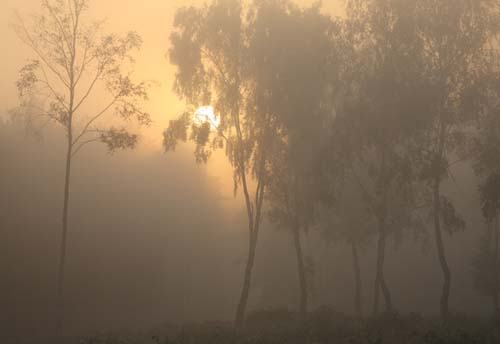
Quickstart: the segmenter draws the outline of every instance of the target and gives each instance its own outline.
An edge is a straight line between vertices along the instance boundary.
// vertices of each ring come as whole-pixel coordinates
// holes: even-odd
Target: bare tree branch
[[[116,103],[120,96],[116,96],[109,104],[94,116],[89,120],[83,128],[78,136],[73,140],[72,145],[75,145],[78,141],[87,131],[90,126],[94,122],[98,119],[104,114]]]
[[[100,142],[100,139],[98,138],[94,138],[82,142],[75,148],[71,155],[71,157],[73,157],[86,145],[93,142]]]
[[[22,18],[18,17],[18,21],[24,34],[26,38],[22,38],[24,37],[16,31],[18,34],[19,39],[31,48],[36,54],[45,64],[58,78],[69,90],[70,84],[52,64],[48,62],[48,60],[44,54],[39,50],[37,45],[34,41],[25,24]]]
[[[44,81],[42,81],[49,89],[53,95],[56,100],[68,111],[69,111],[69,108],[67,104],[62,100],[60,95],[56,92],[52,86],[49,81],[45,70],[43,67],[44,66],[40,66],[44,77]]]
[[[101,67],[96,74],[90,85],[83,96],[82,97],[77,103],[75,106],[73,111],[76,112],[78,109],[85,101],[91,93],[95,86],[97,82],[100,78],[102,76],[103,70]]]
[[[46,6],[49,11],[49,12],[57,24],[66,44],[68,51],[71,51],[71,47],[70,42],[65,29],[62,24],[59,18],[55,13],[53,8],[47,0],[44,0],[43,4]],[[67,56],[63,45],[61,43],[61,50],[64,56],[64,66],[68,75],[69,78],[70,76],[70,66],[67,64],[70,60]]]

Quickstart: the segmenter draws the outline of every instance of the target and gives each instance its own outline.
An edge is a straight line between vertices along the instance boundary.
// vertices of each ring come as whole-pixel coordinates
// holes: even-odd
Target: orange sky
[[[183,108],[183,104],[171,91],[175,71],[168,61],[166,54],[168,50],[168,39],[172,26],[175,10],[184,6],[204,4],[205,0],[93,0],[91,4],[91,14],[97,18],[108,18],[108,31],[121,33],[133,30],[138,32],[143,39],[144,44],[137,58],[135,73],[137,79],[154,80],[160,84],[150,91],[150,101],[147,105],[147,109],[152,115],[154,124],[142,134],[139,152],[156,151],[162,150],[162,133],[168,123],[169,119],[175,118]],[[39,11],[40,0],[1,0],[0,5],[0,36],[4,50],[0,67],[0,113],[17,105],[17,94],[15,83],[19,70],[27,59],[31,56],[29,51],[17,38],[9,24],[15,9],[24,15]],[[219,177],[224,183],[225,194],[232,194],[231,172],[225,164],[225,160],[222,154],[216,154],[209,164],[207,170],[209,174]],[[328,13],[341,14],[341,0],[323,0],[323,7]],[[311,5],[316,0],[299,0],[300,5]]]

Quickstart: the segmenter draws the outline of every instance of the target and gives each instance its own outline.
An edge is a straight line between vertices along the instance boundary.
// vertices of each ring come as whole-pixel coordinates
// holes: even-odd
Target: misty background
[[[135,75],[159,83],[152,91],[148,107],[153,117],[153,126],[142,130],[138,149],[109,155],[103,147],[96,146],[84,151],[75,164],[72,186],[67,274],[67,332],[74,335],[116,330],[140,331],[175,324],[199,321],[228,321],[232,319],[240,288],[247,246],[246,215],[240,194],[233,196],[231,171],[225,164],[222,153],[205,165],[197,165],[192,156],[193,146],[184,143],[175,154],[164,154],[161,142],[163,129],[184,107],[171,90],[174,73],[165,56],[174,13],[177,8],[203,2],[178,0],[118,1],[93,2],[91,14],[98,17],[107,17],[110,31],[136,30],[145,41],[138,58]],[[28,54],[8,25],[13,10],[17,9],[24,13],[37,12],[38,0],[8,1],[0,3],[0,35],[4,49],[0,72],[0,202],[0,340],[28,334],[34,338],[52,332],[60,227],[64,166],[64,136],[58,131],[48,126],[40,138],[27,135],[23,123],[9,120],[6,112],[17,104],[15,79]],[[389,237],[385,272],[398,311],[435,314],[442,280],[430,226],[429,233],[407,234],[399,244]],[[474,291],[471,275],[471,261],[478,248],[479,238],[485,225],[480,212],[476,178],[469,164],[456,164],[453,169],[458,185],[447,180],[445,190],[466,221],[467,229],[447,239],[447,252],[453,276],[450,304],[453,311],[483,314],[488,311],[488,302]],[[288,233],[277,229],[265,219],[262,227],[249,306],[250,310],[277,308],[295,309],[298,289],[292,239]],[[305,254],[315,267],[311,296],[311,310],[325,304],[341,312],[352,312],[352,292],[354,283],[349,246],[327,246],[313,227],[305,237]],[[361,255],[365,301],[371,297],[375,266],[373,243]],[[334,15],[342,15],[342,4],[325,0],[323,10]],[[306,6],[314,1],[300,1]]]

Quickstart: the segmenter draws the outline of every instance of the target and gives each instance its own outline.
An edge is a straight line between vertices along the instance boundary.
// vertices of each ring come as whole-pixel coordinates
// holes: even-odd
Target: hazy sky
[[[152,90],[148,109],[153,116],[158,135],[148,135],[146,142],[160,148],[161,144],[161,132],[172,118],[182,109],[183,105],[171,91],[175,70],[169,63],[166,55],[168,50],[169,38],[176,9],[186,6],[204,4],[206,0],[98,0],[91,2],[91,12],[95,18],[107,18],[109,31],[120,33],[132,30],[136,31],[142,36],[144,43],[143,47],[137,59],[136,72],[136,78],[154,80],[160,83],[160,86]],[[19,70],[30,55],[29,51],[18,39],[9,24],[15,10],[24,15],[37,12],[40,6],[40,0],[2,0],[0,4],[0,36],[4,47],[9,47],[7,52],[4,52],[0,69],[0,112],[16,105],[17,98],[15,84]],[[332,13],[339,13],[341,8],[339,0],[325,0],[324,5],[325,11]],[[306,5],[312,5],[316,0],[301,0],[297,2]]]
[[[86,152],[76,164],[70,219],[73,223],[70,240],[76,246],[71,253],[74,296],[83,299],[82,304],[72,310],[74,314],[94,320],[97,328],[109,324],[93,318],[100,301],[105,302],[100,309],[110,312],[109,319],[116,320],[116,313],[132,323],[139,314],[144,323],[179,315],[183,309],[196,310],[199,320],[216,310],[221,318],[232,316],[235,301],[238,290],[246,246],[244,206],[240,198],[233,199],[231,173],[222,154],[216,155],[206,168],[194,164],[190,147],[182,146],[176,154],[162,155],[162,133],[169,121],[183,109],[183,104],[171,91],[175,71],[166,57],[175,9],[185,6],[203,4],[203,0],[92,0],[91,6],[92,17],[108,19],[108,31],[120,33],[135,30],[143,37],[144,45],[137,59],[135,78],[156,80],[160,86],[152,89],[147,107],[155,122],[142,136],[139,150],[116,154],[113,160],[95,148]],[[1,178],[0,210],[8,210],[9,240],[0,240],[13,259],[0,261],[14,278],[6,287],[28,296],[26,309],[18,306],[14,297],[9,302],[20,318],[31,312],[32,299],[41,300],[34,308],[47,309],[45,296],[54,290],[47,277],[54,273],[59,225],[62,165],[61,138],[49,131],[46,146],[31,145],[12,131],[2,139],[9,144],[0,145],[0,161],[7,161]],[[408,245],[397,252],[391,248],[388,252],[387,276],[394,290],[396,302],[403,309],[432,312],[439,293],[440,274],[432,246],[424,255],[419,248]],[[457,309],[479,310],[482,306],[472,288],[469,269],[470,257],[475,249],[472,238],[480,232],[482,224],[477,205],[476,187],[470,169],[464,170],[455,176],[467,186],[460,189],[453,186],[451,192],[459,210],[465,213],[472,230],[455,236],[447,246],[454,275],[453,296]],[[295,270],[288,234],[263,229],[259,249],[254,296],[286,306],[294,299],[287,281],[295,281]],[[0,115],[17,104],[16,80],[20,68],[31,55],[8,26],[14,10],[27,14],[39,11],[40,0],[0,0],[0,36],[3,50],[0,68]],[[313,234],[308,238],[311,256],[318,256],[318,284],[314,304],[328,302],[343,310],[351,308],[351,267],[347,263],[348,251],[343,248],[330,249],[316,243]],[[362,257],[366,295],[371,294],[373,252],[371,247]],[[323,0],[325,11],[334,14],[342,13],[341,0]],[[316,0],[299,0],[302,5],[311,5]],[[201,307],[195,302],[206,299],[211,301]],[[179,290],[190,296],[181,302]],[[267,236],[279,238],[272,242]],[[216,265],[215,272],[207,269]],[[113,279],[107,274],[114,270]],[[25,216],[16,216],[22,210]],[[115,291],[122,287],[121,295]]]
[[[168,121],[174,118],[183,110],[184,104],[172,91],[175,72],[174,67],[170,65],[167,55],[169,44],[169,38],[176,9],[186,6],[205,4],[206,0],[95,0],[90,2],[92,16],[97,19],[107,18],[107,32],[124,33],[131,30],[138,32],[143,40],[143,46],[137,57],[137,62],[134,76],[139,80],[154,80],[159,84],[150,91],[150,100],[147,105],[147,109],[151,114],[154,122],[150,128],[144,130],[140,138],[140,148],[138,152],[162,150],[162,132],[168,125]],[[8,51],[4,52],[0,69],[0,114],[16,106],[17,102],[17,91],[15,85],[18,76],[18,72],[28,58],[32,57],[30,52],[17,37],[10,26],[15,10],[25,16],[39,11],[41,0],[1,0],[0,5],[0,35],[3,47],[8,47]],[[219,178],[222,183],[223,193],[229,198],[232,193],[232,173],[227,166],[224,155],[220,152],[214,155],[207,167],[208,173]],[[335,15],[342,12],[341,0],[327,0],[323,2],[324,11]],[[317,2],[316,0],[300,0],[296,2],[306,6]]]

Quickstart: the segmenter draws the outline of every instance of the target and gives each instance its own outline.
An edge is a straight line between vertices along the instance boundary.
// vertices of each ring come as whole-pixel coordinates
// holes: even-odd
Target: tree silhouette
[[[480,108],[478,104],[480,85],[491,62],[490,47],[491,33],[496,21],[492,7],[497,5],[488,0],[473,1],[427,0],[418,2],[415,13],[420,38],[424,47],[425,76],[435,90],[435,97],[431,101],[430,118],[427,132],[418,139],[421,149],[421,177],[427,184],[432,196],[432,211],[437,253],[443,275],[443,284],[440,305],[441,316],[446,317],[449,311],[449,299],[451,283],[451,273],[446,255],[443,237],[443,229],[450,234],[466,226],[455,211],[451,202],[442,194],[441,187],[443,180],[450,175],[450,158],[459,153],[467,143],[467,134],[474,118],[479,114]]]
[[[482,211],[490,230],[484,238],[479,252],[474,261],[476,284],[477,289],[484,294],[492,297],[493,310],[496,314],[499,310],[499,295],[500,291],[499,268],[499,239],[498,218],[500,210],[500,176],[497,174],[491,174],[479,188],[480,192]]]
[[[296,256],[299,287],[299,314],[302,320],[306,317],[309,293],[304,249],[302,243],[302,232],[307,230],[314,222],[314,204],[317,197],[316,166],[320,157],[318,150],[325,135],[323,124],[330,113],[331,86],[332,62],[329,57],[332,49],[331,41],[336,30],[336,24],[329,18],[321,14],[318,5],[302,9],[288,1],[268,1],[257,3],[253,8],[253,17],[249,40],[249,68],[255,86],[251,103],[255,109],[273,114],[276,121],[271,152],[276,153],[269,156],[268,194],[270,219],[277,225],[288,229],[292,234]]]
[[[338,188],[339,190],[330,206],[322,207],[320,225],[327,244],[340,245],[344,244],[350,247],[353,266],[354,278],[354,311],[358,316],[362,316],[363,312],[362,295],[362,279],[359,259],[359,250],[367,246],[376,234],[373,224],[376,221],[364,202],[362,190],[354,180],[348,176],[344,176],[346,177]]]
[[[495,313],[499,313],[499,294],[500,290],[499,265],[499,237],[498,220],[500,209],[500,165],[498,159],[500,152],[500,96],[499,92],[500,78],[500,70],[497,63],[490,63],[488,76],[481,85],[477,86],[482,96],[478,102],[482,110],[479,117],[479,126],[470,149],[475,161],[474,167],[476,173],[482,180],[479,186],[480,199],[482,212],[488,226],[488,230],[485,234],[479,251],[474,261],[476,287],[482,293],[492,297],[493,309]],[[498,51],[493,51],[495,61],[499,61]]]
[[[337,119],[338,132],[347,127],[349,134],[343,134],[343,146],[351,150],[347,164],[349,172],[363,192],[363,197],[370,211],[376,219],[378,230],[376,271],[373,312],[378,314],[379,300],[379,288],[384,296],[386,311],[393,311],[392,299],[384,274],[386,238],[401,220],[403,214],[408,214],[402,218],[408,218],[411,209],[416,206],[415,179],[413,164],[413,138],[424,126],[425,122],[421,114],[426,113],[428,101],[432,94],[432,90],[422,77],[422,49],[412,17],[415,3],[404,1],[353,0],[348,2],[348,14],[346,24],[346,37],[353,46],[353,53],[347,55],[346,71],[343,75],[349,79]]]
[[[42,12],[27,21],[17,14],[14,23],[14,29],[19,37],[32,51],[34,58],[21,69],[17,83],[20,101],[20,106],[13,110],[14,115],[22,116],[37,132],[50,122],[59,125],[65,133],[67,143],[65,165],[64,196],[62,215],[62,227],[58,276],[58,296],[59,300],[57,326],[59,335],[63,336],[64,302],[64,280],[67,250],[68,216],[73,158],[87,145],[94,142],[104,143],[110,152],[120,149],[135,148],[138,136],[129,132],[125,126],[115,127],[105,122],[114,113],[123,123],[134,119],[141,125],[148,125],[150,121],[149,114],[141,110],[141,102],[147,100],[147,92],[148,84],[144,83],[134,83],[124,69],[133,59],[131,53],[140,47],[142,39],[135,33],[131,32],[124,36],[103,33],[103,22],[90,21],[87,17],[88,0],[55,1],[43,0],[42,5]],[[90,102],[94,93],[99,92],[108,95],[108,101],[99,110],[93,110]]]
[[[177,119],[172,120],[164,134],[164,146],[167,151],[175,149],[177,142],[189,139],[195,143],[195,157],[198,162],[206,162],[213,150],[223,148],[233,169],[234,191],[242,187],[248,221],[248,253],[241,292],[234,323],[239,326],[244,320],[248,300],[262,214],[265,192],[267,185],[267,169],[268,157],[272,152],[271,140],[275,122],[270,112],[252,105],[250,101],[254,91],[253,75],[249,71],[248,33],[253,24],[244,21],[244,9],[240,1],[229,0],[225,1],[215,1],[203,8],[182,8],[175,15],[174,32],[171,36],[170,60],[177,68],[174,90],[178,95],[186,100],[189,109]],[[216,126],[208,120],[198,124],[193,117],[195,109],[204,105],[212,105],[216,114],[220,117],[220,123]],[[186,134],[191,128],[191,135]]]

